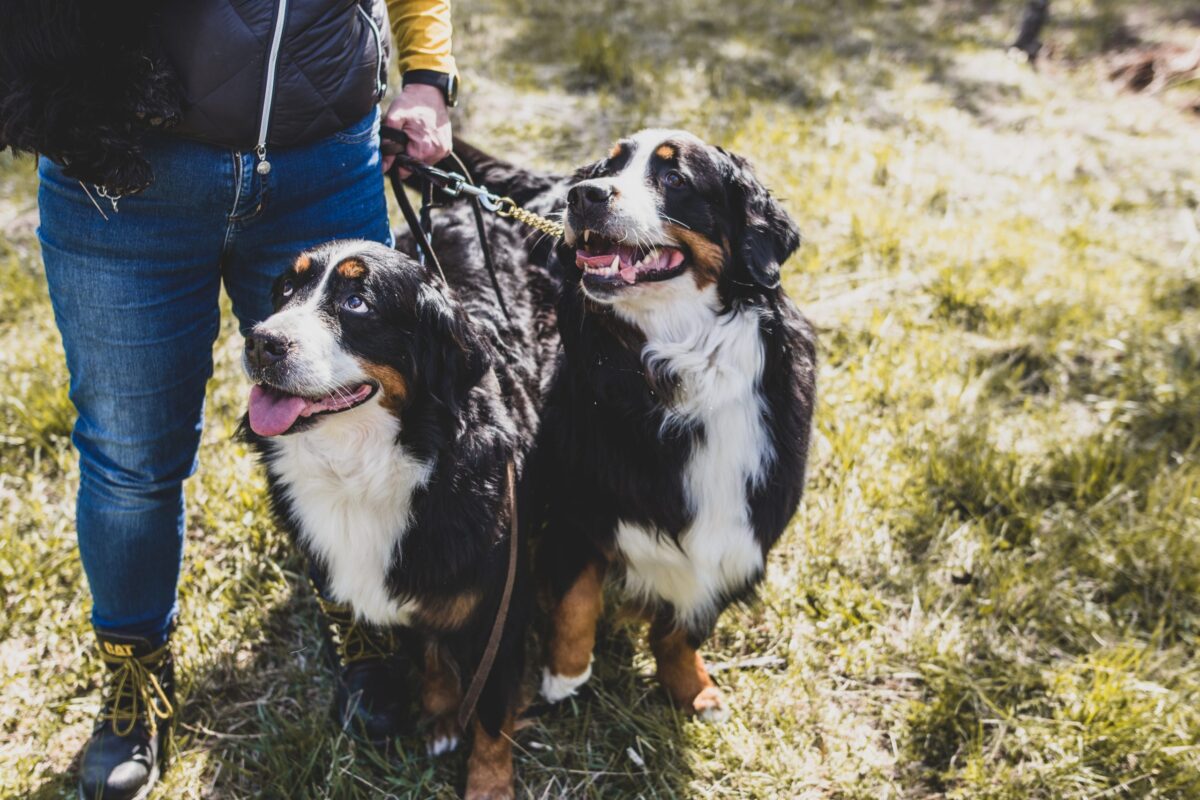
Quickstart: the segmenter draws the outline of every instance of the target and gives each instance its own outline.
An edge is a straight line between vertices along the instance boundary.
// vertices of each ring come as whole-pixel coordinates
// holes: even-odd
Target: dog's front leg
[[[515,797],[514,788],[514,772],[512,754],[512,738],[514,727],[513,714],[509,711],[501,725],[498,736],[492,737],[476,719],[473,724],[473,738],[471,754],[468,759],[465,800],[511,800]]]
[[[554,607],[552,614],[552,628],[548,649],[547,665],[544,669],[541,692],[548,702],[559,702],[573,693],[590,678],[597,623],[603,608],[603,582],[605,567],[601,562],[592,561],[588,563],[565,594]]]
[[[649,636],[651,648],[656,660],[658,677],[674,705],[708,722],[722,722],[729,716],[728,704],[722,692],[711,679],[701,656],[688,640],[687,634],[674,625],[673,621],[659,619],[652,623]]]
[[[437,756],[453,751],[459,743],[460,731],[457,718],[461,697],[460,679],[452,667],[447,655],[435,637],[426,643],[424,670],[421,695],[422,707],[430,729],[427,738],[428,755]]]

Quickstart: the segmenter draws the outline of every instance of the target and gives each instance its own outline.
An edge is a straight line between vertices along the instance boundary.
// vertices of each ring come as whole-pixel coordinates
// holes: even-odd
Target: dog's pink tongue
[[[259,436],[275,436],[286,432],[309,405],[309,401],[299,397],[274,393],[256,384],[251,389],[248,408],[250,427]]]

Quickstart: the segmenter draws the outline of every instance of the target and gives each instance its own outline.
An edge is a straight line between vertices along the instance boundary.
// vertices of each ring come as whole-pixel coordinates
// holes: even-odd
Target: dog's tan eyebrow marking
[[[677,156],[677,151],[676,146],[670,143],[662,143],[655,151],[655,155],[664,160],[671,160]]]
[[[612,150],[608,151],[608,157],[611,160],[617,160],[617,158],[624,158],[632,155],[637,148],[637,144],[627,139],[624,139],[616,144],[612,145]]]
[[[310,256],[306,254],[302,254],[296,261],[293,268],[295,273],[298,275],[305,273],[312,266],[312,260]]]
[[[366,274],[367,268],[364,262],[359,259],[354,257],[350,257],[339,263],[336,268],[337,272],[343,277],[349,279],[360,278]]]

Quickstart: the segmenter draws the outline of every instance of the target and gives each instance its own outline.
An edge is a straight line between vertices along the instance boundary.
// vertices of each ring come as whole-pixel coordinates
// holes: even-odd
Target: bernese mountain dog
[[[577,172],[567,194],[564,241],[558,250],[565,286],[557,307],[563,355],[546,403],[536,454],[536,476],[545,516],[537,556],[537,579],[549,589],[553,610],[540,692],[551,702],[563,700],[589,679],[603,586],[609,584],[644,613],[660,680],[674,704],[709,721],[725,718],[729,707],[697,652],[726,606],[750,596],[762,577],[767,553],[785,530],[801,498],[815,396],[815,338],[812,328],[781,288],[781,266],[800,244],[798,228],[742,158],[679,130],[645,130],[616,144],[607,157]]]
[[[450,283],[398,251],[365,241],[336,241],[305,252],[274,284],[275,312],[247,336],[244,366],[253,384],[243,431],[265,464],[273,508],[281,525],[307,555],[328,600],[349,605],[358,618],[380,626],[409,629],[424,642],[421,700],[431,728],[428,750],[435,755],[454,749],[460,733],[456,719],[459,701],[481,661],[506,583],[510,543],[509,464],[519,488],[558,345],[552,310],[556,285],[544,268],[498,258],[498,276],[511,320],[500,311],[465,206],[443,213],[435,240]],[[528,563],[522,555],[496,659],[477,703],[467,770],[467,799],[513,797],[511,738],[520,695],[528,612]],[[495,252],[519,252],[522,234],[513,223],[490,226]]]
[[[537,580],[550,597],[551,624],[541,688],[547,700],[562,700],[587,680],[606,580],[647,613],[660,677],[674,702],[710,720],[728,711],[697,651],[725,607],[754,591],[767,554],[798,508],[815,396],[815,340],[811,328],[780,287],[780,266],[800,243],[795,225],[741,158],[683,132],[651,130],[621,141],[606,158],[569,177],[538,173],[493,158],[459,141],[454,146],[474,180],[538,214],[564,216],[564,240],[531,235],[512,220],[493,220],[487,231],[508,316],[496,299],[466,204],[454,204],[438,215],[433,240],[448,281],[397,252],[366,242],[334,242],[303,253],[274,286],[276,312],[247,337],[246,370],[254,383],[245,432],[266,465],[273,506],[282,525],[314,563],[326,592],[371,623],[415,628],[429,643],[423,694],[465,684],[480,658],[504,583],[508,551],[507,463],[516,466],[522,541],[536,538]],[[511,736],[520,693],[530,583],[523,553],[499,654],[478,705],[466,797],[512,797]],[[434,728],[433,753],[456,735],[452,710]]]

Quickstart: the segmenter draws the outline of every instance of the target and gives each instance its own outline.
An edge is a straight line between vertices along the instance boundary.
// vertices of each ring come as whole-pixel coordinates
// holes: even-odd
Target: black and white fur
[[[610,563],[622,595],[642,606],[659,627],[682,629],[694,648],[709,636],[720,613],[733,601],[748,596],[762,577],[766,555],[794,514],[801,495],[815,394],[815,341],[812,329],[780,287],[780,266],[800,243],[795,225],[740,158],[681,131],[647,130],[619,143],[609,157],[579,171],[570,193],[562,261],[579,258],[580,268],[564,270],[566,286],[558,307],[564,357],[548,400],[538,450],[539,487],[546,502],[547,521],[539,554],[539,578],[560,598],[590,561]],[[592,249],[660,264],[622,278],[609,267],[586,264]],[[580,675],[558,675],[546,668],[541,691],[549,701],[562,700],[589,678],[590,667]],[[683,252],[682,263],[661,257],[661,247]]]
[[[169,128],[180,120],[182,109],[182,88],[177,74],[157,43],[156,28],[161,0],[118,0],[102,3],[73,0],[6,0],[0,29],[0,149],[42,154],[63,166],[65,176],[102,187],[113,196],[135,193],[153,182],[152,170],[143,153],[143,143],[152,130]]]
[[[338,241],[307,251],[274,285],[276,313],[255,327],[247,341],[246,369],[265,408],[296,402],[307,407],[286,429],[255,434],[254,397],[242,431],[265,463],[273,507],[280,522],[310,559],[327,600],[350,605],[357,617],[375,624],[412,628],[446,652],[464,689],[480,661],[505,583],[510,538],[506,472],[509,461],[515,465],[519,493],[558,344],[553,305],[557,285],[544,267],[529,263],[522,232],[514,223],[494,222],[488,229],[511,322],[501,312],[487,275],[469,211],[460,205],[440,213],[434,240],[450,285],[405,255],[373,242]],[[500,649],[477,707],[479,724],[495,738],[517,709],[528,608],[527,562],[523,555]],[[458,740],[452,734],[429,743],[435,755],[453,748]],[[465,619],[455,612],[456,601],[478,598]]]

